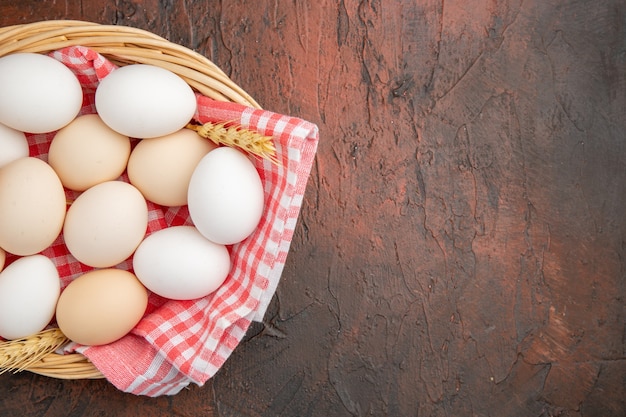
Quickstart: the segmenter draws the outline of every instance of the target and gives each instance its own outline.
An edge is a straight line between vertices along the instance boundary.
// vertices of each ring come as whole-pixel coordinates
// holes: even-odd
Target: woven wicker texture
[[[258,103],[224,74],[222,70],[204,56],[144,30],[124,26],[102,25],[78,21],[48,21],[0,28],[0,56],[18,52],[27,52],[44,53],[70,46],[83,45],[98,52],[119,66],[131,63],[151,64],[165,68],[175,73],[185,80],[190,86],[206,96],[218,100],[235,102],[260,108]]]
[[[234,102],[253,107],[260,108],[258,103],[224,74],[222,70],[205,57],[189,49],[173,43],[148,31],[124,26],[103,25],[82,21],[54,20],[0,28],[0,57],[8,54],[22,52],[47,53],[70,46],[84,46],[96,51],[118,66],[137,63],[155,65],[169,70],[177,74],[199,93],[216,100]],[[0,372],[12,372],[27,371],[59,379],[95,379],[104,377],[100,371],[83,356],[77,353],[61,355],[54,351],[68,341],[58,329],[51,329],[24,339],[8,341],[0,343]]]

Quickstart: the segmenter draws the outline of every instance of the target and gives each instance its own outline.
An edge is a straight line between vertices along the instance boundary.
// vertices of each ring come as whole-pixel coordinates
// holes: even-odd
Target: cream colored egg
[[[2,271],[4,267],[6,260],[6,253],[1,247],[0,250],[0,271]]]
[[[36,133],[43,133],[55,131],[66,125],[76,117],[81,109],[83,98],[81,85],[71,70],[55,59],[46,55],[33,53],[15,53],[0,58],[0,111],[0,122],[18,131]]]
[[[44,329],[52,319],[60,292],[60,282],[58,273],[54,263],[48,258],[40,254],[18,258],[0,273],[0,336],[7,339],[16,339],[32,335]]]
[[[182,129],[170,135],[143,140],[138,143],[132,152],[128,164],[128,174],[130,182],[140,190],[146,199],[158,204],[166,206],[179,206],[187,204],[187,192],[191,176],[196,166],[204,155],[216,148],[213,143],[199,136],[196,132],[189,129]]]
[[[100,83],[96,91],[95,102],[98,113],[105,123],[115,130],[130,137],[139,138],[152,138],[170,134],[186,126],[193,116],[196,110],[196,100],[194,92],[186,82],[176,74],[161,67],[143,64],[132,64],[117,69],[105,77]]]
[[[1,167],[17,159],[29,156],[29,146],[25,134],[2,124],[0,124],[0,167]]]
[[[30,255],[40,252],[51,244],[60,235],[66,212],[66,200],[64,190],[60,180],[52,168],[40,159],[28,157],[16,160],[0,168],[0,246],[8,252],[18,255]]]
[[[102,182],[116,179],[124,172],[131,150],[130,138],[114,131],[105,124],[98,115],[94,114],[79,116],[69,124],[57,132],[52,141],[49,149],[48,162],[57,173],[64,186],[71,190],[82,191]]]
[[[120,181],[107,181],[90,188],[81,194],[72,204],[68,210],[63,230],[65,242],[70,253],[79,261],[87,265],[100,268],[111,267],[129,258],[142,240],[146,232],[148,219],[148,211],[146,201],[140,192],[130,184]]]
[[[148,297],[148,292],[133,274],[127,271],[119,269],[102,269],[92,271],[78,277],[65,288],[59,298],[56,310],[56,321],[61,331],[72,341],[85,345],[101,345],[113,342],[126,335],[141,319],[147,307]]]

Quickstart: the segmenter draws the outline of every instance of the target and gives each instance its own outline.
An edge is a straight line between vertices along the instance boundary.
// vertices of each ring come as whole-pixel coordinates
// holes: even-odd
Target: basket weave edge
[[[47,53],[70,46],[84,46],[94,50],[118,65],[124,65],[129,62],[157,64],[156,59],[148,62],[143,54],[137,51],[146,50],[157,51],[161,59],[160,64],[178,75],[204,95],[220,101],[230,101],[257,108],[262,108],[247,92],[233,81],[216,65],[209,59],[197,52],[172,42],[153,33],[142,29],[119,25],[110,25],[72,20],[51,20],[0,28],[0,57],[14,52],[24,52]],[[189,61],[192,70],[188,71],[176,66],[181,59]],[[119,48],[124,48],[124,54],[119,54]]]

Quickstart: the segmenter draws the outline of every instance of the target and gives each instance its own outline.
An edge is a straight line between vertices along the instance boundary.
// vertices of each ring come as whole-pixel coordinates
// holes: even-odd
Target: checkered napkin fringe
[[[63,350],[79,352],[89,358],[111,383],[122,391],[147,396],[173,395],[191,383],[202,385],[218,371],[241,340],[252,321],[261,321],[280,279],[292,238],[319,139],[317,126],[304,120],[232,103],[219,102],[197,94],[198,109],[194,119],[199,122],[239,121],[241,125],[273,137],[280,161],[278,165],[265,160],[254,160],[264,185],[266,202],[266,209],[260,224],[252,236],[231,248],[232,269],[224,284],[214,293],[204,298],[190,301],[171,301],[151,293],[147,314],[130,334],[110,345],[89,347],[70,344]],[[53,52],[49,55],[62,62],[76,74],[83,88],[84,96],[82,114],[95,113],[94,96],[98,82],[117,67],[92,49],[76,46]],[[92,269],[79,263],[69,254],[61,236],[43,253],[55,261],[65,287],[72,279]],[[167,208],[149,203],[149,217],[148,234],[166,227],[191,224],[186,206]],[[28,135],[31,155],[45,160],[53,134]],[[115,267],[131,270],[133,262],[129,260]],[[68,199],[76,198],[76,194],[68,191]]]

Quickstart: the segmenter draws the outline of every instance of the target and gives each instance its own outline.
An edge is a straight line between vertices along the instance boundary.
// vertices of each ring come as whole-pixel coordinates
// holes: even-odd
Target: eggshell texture
[[[150,290],[163,297],[178,300],[188,300],[203,297],[215,291],[224,281],[230,271],[230,258],[227,248],[223,245],[216,244],[206,239],[193,226],[177,226],[160,230],[147,237],[138,247],[133,258],[133,269],[138,279]]]
[[[170,134],[184,127],[192,118],[196,110],[196,100],[194,92],[184,80],[172,72],[159,67],[143,64],[133,64],[116,69],[101,81],[96,91],[95,104],[98,113],[105,123],[118,132],[127,136],[137,138],[151,138]]]
[[[229,147],[220,147],[204,156],[193,172],[188,191],[188,208],[193,223],[203,236],[216,243],[227,245],[242,241],[252,233],[258,225],[262,215],[264,206],[263,186],[259,175],[251,161],[241,152]]]
[[[77,343],[85,345],[101,345],[113,342],[126,335],[141,319],[146,310],[148,301],[148,292],[131,272],[119,269],[101,269],[89,272],[75,279],[64,289],[59,298],[56,310],[56,320],[60,329],[68,338]]]
[[[66,199],[61,182],[52,168],[40,159],[28,157],[16,160],[0,168],[0,246],[8,252],[18,255],[30,255],[40,252],[51,244],[57,238],[61,231],[66,211]]]
[[[8,163],[21,158],[29,156],[29,148],[27,140],[23,132],[18,131],[2,124],[0,124],[0,168]]]
[[[123,261],[132,255],[146,233],[148,217],[148,211],[146,201],[138,190],[130,184],[120,181],[108,181],[90,188],[81,194],[72,204],[68,210],[63,232],[66,245],[71,254],[79,261],[87,265],[100,268],[113,266]]]
[[[48,162],[57,173],[64,186],[71,190],[82,191],[102,182],[116,179],[124,172],[131,150],[130,138],[111,130],[96,113],[77,117],[69,124],[57,132],[52,141],[49,149]]]
[[[196,132],[189,129],[182,129],[169,135],[140,141],[133,150],[128,163],[128,174],[130,182],[140,190],[145,198],[155,203],[166,206],[181,206],[187,204],[187,192],[192,173],[194,169],[204,155],[217,147],[212,142],[199,136]]]
[[[15,261],[0,273],[0,336],[6,339],[16,339],[26,337],[39,332],[47,326],[53,317],[60,292],[60,282],[57,270],[53,262],[48,258],[42,255],[34,255],[20,258]]]
[[[52,132],[64,126],[74,119],[81,109],[83,98],[81,86],[78,80],[71,70],[55,59],[45,55],[33,53],[17,53],[0,57],[0,122],[18,131],[36,133]]]

